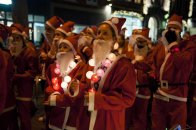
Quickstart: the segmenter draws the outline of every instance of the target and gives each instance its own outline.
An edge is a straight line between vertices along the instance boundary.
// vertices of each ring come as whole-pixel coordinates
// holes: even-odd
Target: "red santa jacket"
[[[5,107],[3,111],[3,113],[8,112],[14,109],[16,104],[14,103],[16,103],[15,100],[14,89],[12,85],[13,71],[14,73],[13,69],[14,71],[13,66],[13,59],[12,61],[11,56],[8,52],[4,51],[3,52],[6,58],[7,63],[6,74],[7,75],[5,75],[7,79],[6,78],[7,86],[7,92],[6,96],[7,94],[6,98]]]
[[[192,67],[193,66],[192,61],[192,54],[186,49],[181,49],[180,50],[179,45],[177,42],[173,42],[168,46],[168,50],[163,44],[159,44],[154,48],[153,57],[153,66],[157,78],[160,82],[160,87],[157,91],[158,94],[168,98],[176,100],[185,102],[187,101],[188,83],[189,78]]]
[[[1,83],[0,84],[0,91],[1,89],[0,94],[0,114],[3,110],[5,105],[7,93],[7,82],[6,78],[7,80],[6,76],[7,76],[6,72],[7,62],[2,50],[0,48],[0,74],[1,72],[0,79]]]
[[[38,69],[38,61],[37,57],[36,52],[31,49],[27,48],[24,48],[22,52],[16,57],[14,59],[14,63],[16,70],[14,71],[16,71],[14,75],[13,84],[14,85],[16,86],[18,95],[17,94],[17,99],[20,100],[31,100],[33,92],[34,81],[34,77],[36,76]]]
[[[78,96],[82,94],[80,94],[79,93],[77,97],[69,97],[71,96],[66,93],[65,94],[62,88],[60,88],[58,92],[60,93],[57,95],[55,95],[55,107],[53,107],[51,112],[50,115],[50,122],[49,127],[52,129],[67,129],[71,128],[72,129],[76,129],[76,122],[77,116],[79,112],[79,107],[76,107],[80,105],[81,96]],[[59,83],[58,84],[60,85],[62,81],[61,77],[54,72],[54,70],[56,67],[56,63],[55,63],[51,65],[50,66],[46,74],[47,74],[46,78],[49,85],[50,86],[46,88],[46,95],[48,95],[48,96],[55,92],[57,92],[53,89],[52,84],[52,78],[57,77],[58,75]],[[84,81],[85,77],[84,78],[85,74],[86,64],[83,62],[79,62],[75,68],[71,71],[69,75],[72,79],[76,79],[82,81]],[[83,89],[84,86],[82,82],[80,84],[80,89]]]
[[[77,123],[78,125],[77,129],[82,130],[123,130],[125,129],[124,124],[125,126],[125,109],[128,107],[132,106],[133,103],[135,98],[136,93],[136,76],[134,67],[128,59],[124,57],[119,56],[112,64],[110,68],[106,71],[106,73],[101,80],[99,86],[98,91],[91,95],[90,93],[89,98],[89,108],[82,106],[80,108],[80,112]]]
[[[150,77],[149,72],[152,71],[151,64],[152,66],[152,52],[150,52],[147,54],[147,58],[146,56],[142,61],[138,61],[134,64],[134,68],[135,66],[137,73],[136,71],[137,75],[137,84],[136,86],[138,87],[137,96],[138,97],[146,99],[149,99],[151,94],[150,89],[151,85],[150,87],[149,77],[149,75]]]

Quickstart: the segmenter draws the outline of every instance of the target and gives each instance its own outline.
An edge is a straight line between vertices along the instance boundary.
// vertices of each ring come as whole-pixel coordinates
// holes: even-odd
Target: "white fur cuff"
[[[60,93],[56,91],[50,95],[49,100],[50,106],[56,106],[56,96],[60,94]]]
[[[94,111],[94,107],[95,93],[93,92],[89,92],[89,101],[88,110],[90,111]]]
[[[49,100],[50,104],[50,106],[56,106],[56,96],[58,95],[51,95]]]

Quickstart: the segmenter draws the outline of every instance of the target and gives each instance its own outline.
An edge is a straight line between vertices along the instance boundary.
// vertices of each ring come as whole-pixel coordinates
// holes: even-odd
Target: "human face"
[[[136,44],[139,49],[143,48],[143,47],[147,46],[147,41],[145,39],[138,37],[136,40]]]
[[[21,47],[22,49],[23,43],[23,39],[21,35],[16,34],[12,34],[13,42],[11,43],[15,46]]]
[[[98,29],[97,38],[98,39],[104,40],[107,41],[111,41],[111,40],[115,41],[116,40],[115,35],[115,34],[110,26],[111,25],[105,24],[101,24]]]
[[[66,37],[63,33],[57,30],[55,30],[55,33],[54,38],[57,39],[62,39]]]
[[[67,43],[61,43],[58,48],[58,52],[67,52],[71,51],[71,47],[66,44]]]
[[[53,29],[49,26],[46,24],[45,27],[45,34],[49,41],[53,41],[52,40],[54,36],[54,29]]]
[[[180,37],[181,29],[177,26],[171,26],[167,27],[168,30],[175,31],[176,35],[177,35],[177,39],[180,40],[181,36]]]

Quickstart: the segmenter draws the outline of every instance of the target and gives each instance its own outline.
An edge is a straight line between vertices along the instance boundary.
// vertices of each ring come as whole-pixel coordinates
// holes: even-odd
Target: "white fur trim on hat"
[[[89,27],[87,27],[87,30],[89,30],[95,39],[96,35],[94,33],[93,29]]]
[[[115,24],[110,21],[105,21],[102,23],[106,23],[110,25],[114,30],[116,37],[117,39],[118,37],[118,30],[116,26],[114,25]]]
[[[51,28],[55,30],[56,29],[50,22],[46,21],[46,24],[51,27]]]
[[[63,33],[67,36],[71,36],[72,34],[72,32],[67,32],[60,28],[55,29]]]
[[[13,30],[12,33],[15,34],[22,35],[23,37],[22,33],[16,30]]]
[[[173,25],[171,24],[179,26],[181,30],[182,28],[182,24],[176,21],[172,21],[168,22],[168,25]]]
[[[64,43],[65,43],[70,46],[75,56],[77,54],[75,49],[71,42],[65,39],[64,39],[60,41],[59,44]]]
[[[140,38],[139,37],[145,40],[150,43],[151,41],[147,38],[142,35],[137,35],[136,38]]]

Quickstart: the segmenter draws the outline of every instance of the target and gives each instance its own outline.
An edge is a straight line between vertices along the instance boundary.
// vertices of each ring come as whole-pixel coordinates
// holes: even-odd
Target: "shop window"
[[[28,21],[31,22],[33,21],[33,16],[34,15],[30,14],[28,16]]]
[[[0,11],[0,19],[5,19],[5,12],[4,11]]]
[[[34,15],[34,21],[39,22],[45,22],[44,16]]]
[[[34,32],[33,31],[34,37],[34,41],[35,45],[39,45],[40,39],[41,41],[41,36],[44,32],[45,29],[44,24],[45,23],[38,23],[34,22],[33,30]]]
[[[149,36],[153,42],[157,40],[157,22],[156,18],[152,17],[151,16],[148,22],[148,28],[150,29]]]
[[[142,19],[140,15],[134,12],[122,12],[118,11],[120,12],[114,12],[114,14],[112,14],[112,16],[117,17],[121,17],[126,18],[126,21],[122,28],[126,28],[125,35],[125,37],[128,37],[132,35],[132,30],[135,29],[141,29],[142,27]]]
[[[74,28],[73,32],[75,33],[79,33],[87,26],[83,25],[75,25]]]
[[[12,20],[12,13],[10,12],[6,12],[6,16],[7,20]]]
[[[11,26],[13,23],[13,21],[7,21],[7,26]]]

